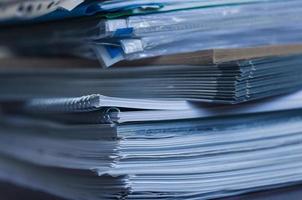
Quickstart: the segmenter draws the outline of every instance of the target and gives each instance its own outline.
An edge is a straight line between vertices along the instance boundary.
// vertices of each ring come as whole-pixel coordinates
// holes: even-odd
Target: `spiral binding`
[[[89,95],[81,97],[68,98],[64,98],[38,99],[34,99],[25,104],[24,108],[28,111],[35,112],[51,112],[49,113],[58,112],[70,113],[75,112],[82,112],[93,111],[98,109],[102,106],[100,104],[99,106],[100,100],[100,95],[94,94],[93,95]]]

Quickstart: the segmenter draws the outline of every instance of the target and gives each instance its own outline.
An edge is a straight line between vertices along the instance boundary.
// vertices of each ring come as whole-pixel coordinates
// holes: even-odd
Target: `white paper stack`
[[[70,0],[0,0],[0,182],[23,187],[68,200],[97,200],[118,199],[142,200],[155,199],[172,200],[183,199],[194,200],[223,198],[258,191],[302,184],[302,0],[296,0]],[[7,199],[0,187],[0,199]],[[24,194],[16,193],[17,200],[24,198]]]
[[[301,88],[302,82],[301,76],[302,68],[301,69],[302,62],[301,55],[293,55],[295,56],[269,57],[253,60],[225,63],[216,65],[194,66],[185,65],[163,66],[150,66],[114,68],[106,70],[92,69],[42,69],[33,68],[32,70],[25,68],[5,69],[1,70],[0,77],[0,90],[2,94],[0,98],[8,100],[14,100],[30,98],[57,97],[70,97],[94,94],[100,94],[112,97],[116,97],[136,99],[190,100],[197,101],[223,103],[238,103],[287,93],[295,91]]]
[[[136,116],[143,116],[149,112],[159,112],[163,115],[171,113],[170,109],[150,110],[136,107],[118,111],[107,105],[102,106],[99,101],[94,101],[89,104],[83,104],[80,98],[34,100],[24,103],[18,111],[10,106],[3,108],[1,124],[0,145],[1,162],[0,167],[0,178],[10,182],[46,192],[69,199],[152,199],[156,198],[169,199],[209,199],[239,194],[254,191],[291,185],[302,182],[301,169],[301,120],[301,92],[268,102],[256,103],[244,106],[239,110],[222,115],[210,117],[203,113],[212,109],[209,107],[193,108],[201,113],[198,117],[181,115],[191,109],[187,105],[173,111],[179,115],[164,120],[154,119],[137,120],[129,118],[124,122],[115,120],[113,112],[119,112],[122,116],[123,112],[134,112]],[[73,116],[77,123],[72,122],[63,117],[54,116]],[[270,107],[277,104],[289,106],[276,108],[270,111]],[[95,100],[95,95],[81,98]],[[97,120],[102,117],[109,120],[101,122]],[[250,110],[255,110],[254,114],[246,114]]]

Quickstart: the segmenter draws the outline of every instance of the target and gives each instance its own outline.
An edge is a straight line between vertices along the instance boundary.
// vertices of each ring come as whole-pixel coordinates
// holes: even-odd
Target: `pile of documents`
[[[290,92],[300,89],[302,85],[302,55],[289,56],[262,58],[243,61],[229,62],[216,65],[170,65],[114,68],[106,70],[94,69],[73,69],[75,70],[52,68],[41,68],[27,69],[22,68],[6,69],[0,70],[0,90],[2,95],[0,98],[19,99],[51,97],[74,97],[83,95],[98,94],[114,97],[119,97],[137,99],[135,98],[145,99],[143,98],[174,100],[190,100],[207,102],[226,103],[237,103]]]
[[[1,0],[0,6],[0,45],[4,52],[0,59],[0,180],[47,193],[66,199],[77,200],[127,199],[213,199],[302,183],[302,2],[297,0],[280,1],[272,0],[139,0]]]
[[[19,54],[32,55],[77,55],[88,58],[99,59],[104,66],[110,66],[122,60],[130,60],[179,53],[193,52],[211,49],[216,49],[256,47],[268,45],[280,45],[302,43],[302,37],[300,33],[302,29],[302,24],[301,20],[302,14],[301,10],[302,2],[298,0],[279,1],[273,0],[217,0],[213,1],[195,0],[186,1],[172,0],[130,0],[126,1],[118,0],[87,0],[80,4],[83,0],[51,0],[27,1],[17,4],[7,3],[7,12],[19,5],[18,9],[23,11],[15,11],[8,21],[4,11],[0,16],[8,26],[0,34],[0,45],[6,45]],[[50,9],[37,11],[40,5],[43,9],[44,5],[37,2],[49,2]],[[31,21],[37,14],[41,16]],[[34,23],[26,24],[27,20]],[[18,25],[9,26],[14,23]],[[46,23],[36,23],[41,21]]]

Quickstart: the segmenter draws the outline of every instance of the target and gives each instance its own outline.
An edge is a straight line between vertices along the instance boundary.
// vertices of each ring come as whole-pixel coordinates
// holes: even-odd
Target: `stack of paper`
[[[58,9],[59,4],[68,5],[73,1],[57,1],[56,7],[46,15],[32,19],[36,23],[23,25],[17,20],[16,25],[3,28],[0,32],[0,41],[1,45],[7,46],[17,53],[25,55],[78,55],[90,58],[98,58],[106,67],[125,59],[130,60],[169,54],[192,52],[211,49],[222,49],[256,47],[263,46],[297,44],[302,42],[302,38],[299,33],[302,28],[301,19],[301,1],[297,0],[283,1],[261,0],[239,0],[205,1],[196,0],[192,1],[165,0],[155,1],[121,1],[117,0],[103,1],[85,1],[73,9]],[[71,5],[77,5],[80,1],[76,1]]]
[[[172,110],[150,110],[142,109],[125,111],[132,114],[138,118],[124,118],[124,122],[114,123],[116,117],[123,119],[123,108],[119,111],[107,106],[100,97],[95,95],[87,97],[68,99],[56,99],[34,100],[25,102],[17,112],[10,106],[4,108],[1,122],[0,147],[0,179],[43,191],[69,199],[152,199],[156,198],[173,199],[209,199],[244,193],[261,189],[273,188],[298,183],[302,180],[301,173],[301,120],[301,92],[291,96],[275,99],[270,102],[253,104],[228,113],[228,117],[220,117],[204,118],[206,113],[210,113],[211,107],[194,108],[195,113],[199,112],[199,116],[186,116],[182,113],[189,112],[191,108],[186,104],[180,105],[177,115],[168,119],[151,118],[142,120],[149,112],[159,112],[164,116],[169,116]],[[281,106],[273,113],[268,106],[274,104],[287,105],[287,108]],[[77,120],[72,122],[66,120],[68,115]],[[106,99],[114,104],[118,99]],[[253,109],[254,114],[243,114]],[[120,115],[112,116],[117,111]],[[98,121],[102,118],[108,121]]]
[[[291,92],[301,88],[302,84],[301,72],[302,58],[300,54],[296,56],[272,57],[245,61],[224,63],[219,65],[197,66],[182,65],[168,66],[133,67],[115,68],[106,70],[92,69],[35,69],[30,70],[22,68],[7,69],[1,70],[0,77],[0,89],[2,94],[1,98],[9,100],[16,100],[37,97],[64,97],[95,94],[100,94],[113,97],[136,98],[146,98],[172,100],[189,100],[209,102],[228,103],[235,103],[257,99]]]
[[[273,0],[83,0],[2,0],[0,4],[0,48],[5,51],[6,57],[0,56],[0,180],[72,200],[135,199],[213,199],[302,183],[302,34],[302,1],[296,0],[281,1]],[[102,69],[96,59],[108,68]]]

